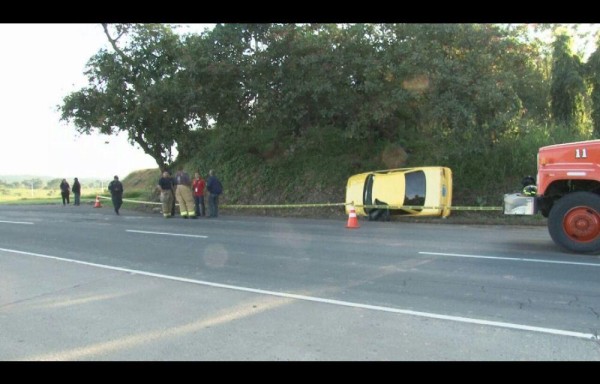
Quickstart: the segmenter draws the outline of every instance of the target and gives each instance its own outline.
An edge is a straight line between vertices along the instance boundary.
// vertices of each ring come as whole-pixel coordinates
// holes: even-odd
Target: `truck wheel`
[[[548,227],[549,233],[554,242],[565,249],[572,252],[587,253],[594,253],[600,251],[600,196],[590,192],[575,192],[566,195],[556,201],[549,213],[548,222]]]

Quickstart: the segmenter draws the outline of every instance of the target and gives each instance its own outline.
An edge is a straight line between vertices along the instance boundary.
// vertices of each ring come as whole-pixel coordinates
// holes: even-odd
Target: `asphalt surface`
[[[78,207],[57,205],[37,206],[0,205],[0,361],[106,361],[215,361],[413,361],[529,360],[540,361],[600,360],[600,257],[562,253],[553,243],[544,227],[488,226],[366,222],[359,218],[360,229],[349,229],[340,221],[233,216],[222,214],[218,219],[165,219],[159,214],[124,211],[117,217],[108,203],[99,209],[87,204]]]

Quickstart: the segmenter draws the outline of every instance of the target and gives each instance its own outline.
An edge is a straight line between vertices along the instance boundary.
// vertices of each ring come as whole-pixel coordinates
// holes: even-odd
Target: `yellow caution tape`
[[[369,209],[396,209],[415,210],[434,209],[439,210],[447,208],[451,210],[479,211],[494,210],[503,210],[503,207],[494,207],[472,206],[405,206],[383,205],[363,205],[355,204],[354,207],[361,207]],[[346,205],[352,205],[351,203]]]
[[[242,209],[279,209],[302,208],[327,207],[331,207],[351,205],[355,207],[360,207],[370,209],[396,209],[415,210],[434,209],[439,210],[448,208],[453,211],[502,211],[504,207],[496,206],[487,207],[481,206],[411,206],[405,205],[401,206],[389,205],[364,205],[345,203],[316,203],[312,204],[274,204],[252,205],[239,205],[219,204],[219,208]],[[163,203],[157,202],[142,201],[129,199],[123,199],[124,202],[147,204],[160,205]],[[110,197],[100,196],[98,198],[110,200]]]
[[[144,204],[163,205],[162,204],[161,202],[153,202],[136,200],[128,199],[122,199],[123,202],[127,202]],[[97,196],[101,199],[112,200],[110,197],[101,196]]]
[[[270,205],[232,205],[220,204],[219,207],[228,208],[234,208],[234,209],[238,208],[242,209],[251,208],[265,208],[263,209],[272,208],[294,208],[317,207],[324,207],[343,206],[347,204],[343,203],[323,203],[321,204],[292,204]]]

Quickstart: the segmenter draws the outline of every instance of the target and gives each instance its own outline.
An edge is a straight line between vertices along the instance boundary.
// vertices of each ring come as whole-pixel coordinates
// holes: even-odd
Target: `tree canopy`
[[[463,168],[470,159],[535,134],[547,141],[549,126],[555,133],[567,126],[574,133],[590,133],[590,120],[597,129],[600,120],[598,52],[586,64],[571,49],[569,35],[557,32],[551,48],[530,37],[526,26],[483,24],[219,24],[205,33],[180,35],[168,24],[129,24],[103,25],[112,50],[101,50],[89,60],[86,71],[89,85],[66,96],[60,108],[62,119],[73,123],[80,134],[126,132],[129,139],[154,158],[161,169],[171,168],[174,162],[197,164],[233,163],[245,166],[277,161],[289,167],[294,159],[310,156],[322,159],[335,158],[350,164],[344,173],[385,165],[380,156],[396,148],[406,154],[401,165],[439,163]]]

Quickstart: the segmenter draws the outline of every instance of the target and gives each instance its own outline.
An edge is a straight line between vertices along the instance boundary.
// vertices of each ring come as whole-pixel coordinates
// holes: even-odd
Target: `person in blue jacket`
[[[209,176],[206,182],[206,188],[209,193],[209,218],[214,218],[218,217],[218,211],[219,197],[223,190],[222,185],[219,179],[215,176],[215,172],[211,169],[209,172]]]

